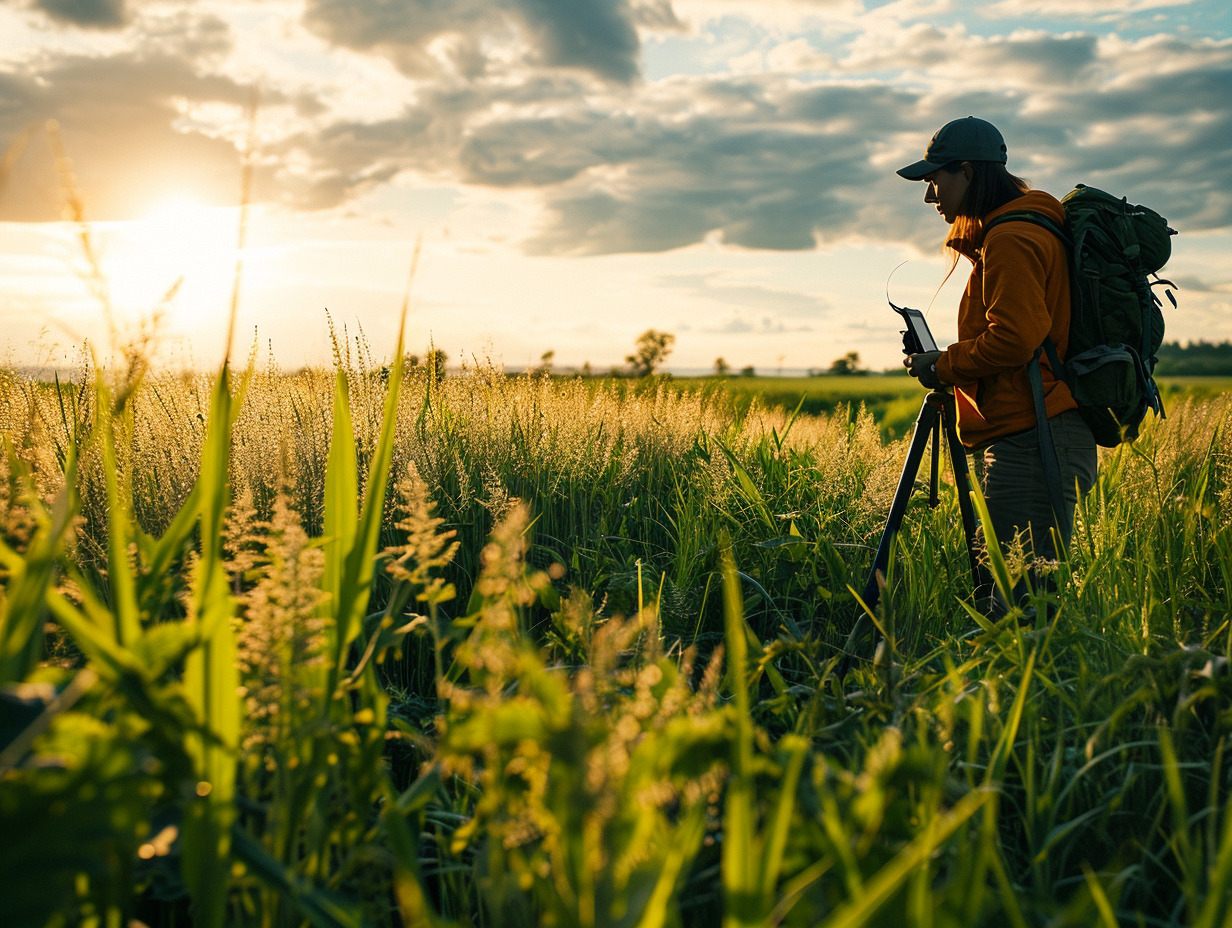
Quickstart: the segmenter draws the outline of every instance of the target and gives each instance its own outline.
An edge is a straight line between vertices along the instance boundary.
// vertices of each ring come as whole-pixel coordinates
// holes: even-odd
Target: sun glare
[[[176,290],[164,308],[177,329],[186,330],[224,319],[235,263],[238,232],[238,211],[234,208],[207,206],[187,196],[176,196],[161,202],[140,219],[116,224],[109,229],[110,242],[104,253],[103,267],[116,308],[128,312],[147,312],[159,306],[170,291]]]

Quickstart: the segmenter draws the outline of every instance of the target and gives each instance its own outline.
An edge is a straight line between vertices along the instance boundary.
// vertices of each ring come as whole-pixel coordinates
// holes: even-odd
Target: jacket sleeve
[[[1024,222],[1008,222],[990,230],[984,242],[983,295],[987,313],[987,326],[977,337],[952,343],[938,362],[938,373],[943,382],[964,385],[994,374],[1024,367],[1052,328],[1052,310],[1046,298],[1046,264],[1050,240],[1042,237],[1051,233]]]

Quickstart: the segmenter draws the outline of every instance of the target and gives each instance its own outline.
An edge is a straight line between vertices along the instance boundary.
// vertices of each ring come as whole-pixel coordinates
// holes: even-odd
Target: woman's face
[[[942,168],[928,175],[923,179],[926,184],[925,203],[934,204],[946,222],[952,224],[958,216],[960,207],[972,179],[973,169],[969,163],[964,162],[958,171],[952,171]]]

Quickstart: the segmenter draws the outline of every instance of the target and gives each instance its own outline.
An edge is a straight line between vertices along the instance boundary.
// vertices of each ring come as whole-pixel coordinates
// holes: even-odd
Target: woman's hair
[[[990,212],[1028,192],[1030,188],[1026,181],[1008,172],[1003,163],[986,161],[954,162],[946,165],[941,169],[953,173],[960,171],[963,163],[969,163],[973,170],[973,176],[958,210],[954,232],[960,238],[974,239],[980,221]]]
[[[978,237],[979,227],[984,216],[1001,206],[1027,193],[1030,189],[1029,182],[1008,172],[1003,163],[987,161],[953,161],[940,169],[954,174],[960,171],[964,163],[970,164],[973,169],[973,176],[959,208],[947,241],[975,241]],[[955,270],[960,256],[959,251],[948,247],[949,267],[938,293]]]

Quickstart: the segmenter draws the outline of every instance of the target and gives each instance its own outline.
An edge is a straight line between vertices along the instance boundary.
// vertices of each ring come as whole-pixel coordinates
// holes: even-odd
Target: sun
[[[138,313],[161,308],[173,319],[183,322],[206,322],[225,314],[236,261],[239,217],[237,208],[210,206],[184,193],[164,198],[139,219],[112,224],[102,266],[116,307]]]
[[[228,263],[234,261],[238,230],[237,211],[232,208],[209,206],[187,195],[176,195],[161,201],[136,223],[146,259],[153,270],[159,267],[186,275],[206,269],[216,270],[219,262]]]

